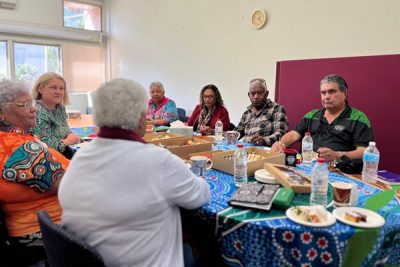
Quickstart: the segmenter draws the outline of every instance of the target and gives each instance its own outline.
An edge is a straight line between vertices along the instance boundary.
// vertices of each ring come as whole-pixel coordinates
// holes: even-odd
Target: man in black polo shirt
[[[348,87],[346,81],[341,77],[337,75],[328,75],[321,80],[320,85],[321,98],[323,108],[317,110],[313,110],[306,114],[303,118],[297,125],[295,129],[285,134],[280,141],[273,143],[272,150],[281,152],[295,142],[301,140],[304,136],[305,132],[311,132],[314,145],[314,151],[318,152],[320,157],[330,161],[339,159],[344,156],[353,159],[362,159],[364,150],[368,145],[369,141],[373,141],[373,132],[369,121],[366,115],[362,112],[348,105]]]

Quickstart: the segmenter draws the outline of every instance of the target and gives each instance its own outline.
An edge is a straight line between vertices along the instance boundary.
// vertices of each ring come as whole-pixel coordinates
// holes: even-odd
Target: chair
[[[60,226],[53,223],[48,213],[44,211],[39,211],[37,215],[43,238],[44,245],[50,267],[71,267],[82,266],[101,267],[106,266],[98,252],[76,236]]]
[[[186,112],[185,110],[181,108],[177,108],[178,117],[180,121],[185,122],[187,122],[188,118],[188,116],[186,116]]]
[[[46,255],[43,247],[39,246],[28,246],[14,242],[9,236],[4,214],[1,208],[0,209],[0,265],[3,266],[39,266],[39,264],[44,265]],[[23,257],[20,256],[23,255]]]

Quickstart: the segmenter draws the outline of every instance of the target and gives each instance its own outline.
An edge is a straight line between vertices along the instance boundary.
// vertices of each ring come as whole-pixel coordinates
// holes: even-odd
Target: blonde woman
[[[68,125],[65,104],[69,104],[69,99],[64,78],[59,74],[51,72],[48,72],[41,75],[36,82],[32,90],[32,96],[35,101],[36,99],[37,117],[37,126],[32,129],[33,133],[49,146],[57,150],[70,159],[73,154],[69,146],[78,143],[80,139],[78,135],[72,133]]]

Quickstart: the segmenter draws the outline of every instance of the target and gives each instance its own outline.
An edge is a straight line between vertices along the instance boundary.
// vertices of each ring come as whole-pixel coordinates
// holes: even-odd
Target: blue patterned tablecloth
[[[226,263],[231,266],[341,266],[344,260],[349,238],[355,233],[356,228],[349,226],[338,221],[330,227],[319,228],[302,226],[287,219],[283,211],[273,210],[268,213],[244,209],[234,209],[227,204],[235,189],[232,175],[215,170],[210,170],[206,175],[206,179],[210,186],[212,195],[211,200],[208,204],[193,212],[193,216],[201,220],[215,225],[215,233],[220,243],[222,255]],[[378,212],[385,217],[386,223],[381,229],[372,250],[364,261],[362,266],[371,266],[375,264],[389,263],[400,266],[400,213],[398,200],[394,199]],[[359,196],[358,206],[363,208],[368,197],[381,191],[379,189],[336,173],[330,173],[329,182],[342,181],[357,183]],[[294,201],[300,204],[310,199],[308,194],[296,194]],[[301,164],[296,168],[309,175],[313,166]],[[214,149],[232,149],[232,145],[227,145],[223,143],[214,147]]]
[[[95,134],[95,131],[94,131],[96,127],[94,126],[90,126],[88,127],[72,128],[71,129],[72,132],[80,136],[81,138],[86,137],[92,134]]]

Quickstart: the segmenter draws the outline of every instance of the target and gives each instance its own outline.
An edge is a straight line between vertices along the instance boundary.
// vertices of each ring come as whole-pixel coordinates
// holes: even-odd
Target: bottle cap
[[[376,146],[376,143],[372,141],[370,141],[369,144],[369,146]]]
[[[311,136],[311,133],[310,132],[306,132],[305,135],[306,136]]]
[[[241,148],[245,146],[242,144],[237,144],[237,147],[240,148]]]
[[[319,157],[317,160],[318,163],[325,163],[326,161],[326,159],[322,158]]]

